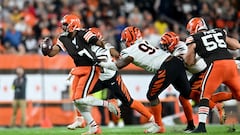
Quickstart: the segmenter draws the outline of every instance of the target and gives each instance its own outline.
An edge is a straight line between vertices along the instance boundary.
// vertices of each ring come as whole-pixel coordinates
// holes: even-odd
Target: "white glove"
[[[108,61],[106,62],[100,62],[99,64],[101,67],[113,70],[117,71],[118,69],[118,68],[115,63],[115,62]]]
[[[237,66],[238,69],[240,69],[240,61],[239,60],[235,60],[235,62]]]

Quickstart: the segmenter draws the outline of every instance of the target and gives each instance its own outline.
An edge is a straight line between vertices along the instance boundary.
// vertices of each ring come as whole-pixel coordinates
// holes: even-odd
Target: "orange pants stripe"
[[[91,92],[95,85],[99,77],[100,73],[100,68],[96,66],[81,66],[74,68],[71,72],[71,74],[75,76],[74,77],[72,84],[72,100],[73,100],[85,97]]]

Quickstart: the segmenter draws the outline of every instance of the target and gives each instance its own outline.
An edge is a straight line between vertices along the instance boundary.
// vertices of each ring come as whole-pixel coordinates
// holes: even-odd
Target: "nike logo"
[[[114,85],[115,83],[116,82],[112,82],[111,85]]]

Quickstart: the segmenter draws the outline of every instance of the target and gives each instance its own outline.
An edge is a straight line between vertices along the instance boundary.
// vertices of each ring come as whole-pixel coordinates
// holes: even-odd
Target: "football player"
[[[91,49],[92,44],[97,45],[104,48],[103,42],[97,38],[97,36],[87,29],[83,29],[81,25],[80,19],[75,15],[71,14],[67,14],[62,18],[61,22],[61,26],[64,32],[61,34],[57,40],[56,45],[52,45],[50,38],[45,38],[40,45],[43,55],[46,56],[52,57],[56,55],[61,51],[67,51],[69,55],[70,55],[74,62],[76,67],[74,67],[71,73],[74,77],[72,84],[72,99],[74,104],[86,121],[90,129],[84,134],[100,134],[101,130],[93,118],[90,112],[89,106],[104,106],[108,108],[110,112],[116,113],[115,114],[120,116],[120,111],[116,104],[111,102],[98,99],[94,98],[95,97],[89,95],[92,91],[95,85],[98,80],[100,73],[100,67],[96,65],[97,61],[97,57]],[[85,102],[90,100],[92,102]]]
[[[141,114],[146,117],[151,124],[151,126],[147,129],[146,130],[150,133],[154,133],[161,129],[159,128],[160,127],[156,124],[153,116],[150,112],[142,103],[138,101],[133,99],[130,94],[122,79],[120,74],[116,71],[105,68],[102,68],[99,79],[98,80],[92,92],[95,92],[105,88],[108,88],[114,96],[120,100],[122,104],[123,104],[137,111]],[[92,50],[96,53],[97,58],[105,61],[112,62],[113,60],[112,56],[116,58],[117,57],[118,59],[119,54],[111,44],[104,41],[105,49],[95,45],[92,46]],[[104,39],[101,37],[103,37],[99,29],[97,28],[90,28],[89,30],[96,34],[99,39]]]
[[[184,57],[185,63],[189,66],[193,66],[196,62],[196,54],[203,58],[207,65],[207,69],[203,77],[203,80],[201,86],[201,91],[199,107],[198,113],[199,115],[199,123],[197,129],[192,132],[194,133],[207,133],[205,126],[209,112],[209,100],[215,91],[220,85],[222,83],[229,87],[231,91],[233,96],[236,100],[240,100],[240,75],[239,77],[237,66],[233,58],[228,49],[235,50],[240,48],[239,41],[226,35],[228,34],[224,29],[216,28],[212,29],[208,29],[208,28],[203,18],[199,17],[195,17],[190,19],[185,29],[189,32],[190,36],[186,39],[186,43],[188,47],[188,49],[185,59]]]
[[[171,55],[171,54],[160,49],[156,48],[148,43],[147,41],[142,39],[142,34],[139,28],[133,26],[129,26],[122,31],[121,35],[121,39],[122,45],[126,47],[121,52],[121,58],[114,62],[101,62],[100,65],[107,68],[114,70],[118,70],[126,66],[131,63],[135,64],[135,65],[143,68],[148,71],[155,73],[149,85],[149,88],[147,94],[147,98],[150,102],[152,112],[154,116],[155,120],[159,127],[159,130],[153,133],[165,133],[165,128],[161,118],[162,106],[159,98],[159,94],[167,88],[171,83],[180,93],[180,99],[185,100],[183,104],[190,106],[189,109],[192,109],[190,103],[188,99],[191,90],[190,85],[187,78],[184,65],[182,61],[176,57]],[[149,128],[145,133],[153,132]]]
[[[194,65],[188,66],[186,68],[192,75],[189,81],[192,89],[190,96],[190,98],[194,100],[197,103],[199,103],[201,90],[201,83],[207,66],[205,62],[200,56],[196,55],[196,62]],[[178,57],[183,60],[187,52],[187,45],[182,40],[181,42],[179,36],[175,33],[170,31],[163,34],[160,41],[160,47],[169,52],[173,55]],[[216,94],[212,95],[210,102],[210,108],[211,108],[218,111],[217,115],[218,115],[220,122],[221,125],[225,122],[226,118],[225,112],[223,108],[223,104],[221,103],[216,103],[218,102],[225,101],[231,99],[232,99],[232,93],[228,92],[219,92]],[[188,122],[188,127],[184,130],[187,132],[191,132],[194,128],[190,125],[194,124]],[[190,122],[193,118],[186,111],[185,113],[188,120]]]

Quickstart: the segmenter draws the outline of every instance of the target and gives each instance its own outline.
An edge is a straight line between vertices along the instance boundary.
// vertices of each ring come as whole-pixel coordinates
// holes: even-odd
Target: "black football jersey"
[[[98,39],[95,34],[94,34],[90,31],[86,30],[82,29],[84,30],[79,30],[74,38],[72,38],[68,37],[68,34],[62,34],[58,39],[57,43],[63,51],[67,51],[68,53],[72,58],[73,59],[76,66],[91,66],[96,64],[97,60],[97,58],[95,54],[91,49],[91,45],[96,43],[98,40]]]
[[[222,29],[217,28],[202,32],[199,32],[189,37],[188,37],[186,41],[187,45],[192,43],[196,43],[196,47],[195,50],[197,54],[203,58],[208,65],[214,61],[215,60],[227,59],[231,59],[233,58],[229,51],[227,49],[227,43],[225,42],[226,38],[226,35],[223,29]]]

